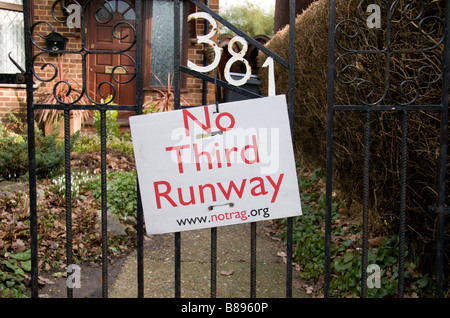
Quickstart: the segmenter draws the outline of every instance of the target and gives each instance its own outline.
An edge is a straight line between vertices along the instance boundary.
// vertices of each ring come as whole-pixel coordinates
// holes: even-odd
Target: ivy
[[[25,292],[26,288],[25,284],[26,272],[31,272],[31,250],[29,249],[25,251],[15,254],[6,253],[4,250],[0,250],[0,298],[26,298]]]
[[[293,233],[295,262],[301,266],[300,278],[316,284],[324,281],[325,231],[325,220],[326,204],[324,187],[326,183],[323,171],[318,169],[310,173],[304,171],[299,163],[299,184],[302,202],[302,215],[294,219]],[[361,293],[362,261],[362,225],[356,221],[349,221],[337,212],[345,205],[340,202],[335,201],[333,196],[332,208],[331,253],[331,270],[330,293],[332,297],[359,297]],[[378,237],[369,245],[367,264],[376,264],[380,269],[380,288],[367,288],[367,297],[395,297],[398,292],[398,271],[399,248],[398,237],[394,235],[389,237]],[[423,275],[415,270],[418,261],[407,247],[405,254],[405,290],[411,297],[433,295],[433,283],[428,274]],[[282,220],[283,228],[280,235],[286,239],[286,220]]]

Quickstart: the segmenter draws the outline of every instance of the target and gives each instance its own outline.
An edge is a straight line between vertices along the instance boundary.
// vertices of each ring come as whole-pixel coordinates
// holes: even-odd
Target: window
[[[5,83],[17,83],[17,79],[13,74],[20,73],[19,69],[10,61],[8,54],[11,53],[11,57],[25,70],[25,59],[24,36],[24,22],[22,0],[0,0],[0,82]]]
[[[99,9],[96,13],[96,17],[99,22],[105,23],[112,18],[115,14],[119,15],[126,21],[134,21],[136,18],[135,11],[127,2],[119,0],[115,0],[113,1],[109,0],[104,2],[103,7]]]

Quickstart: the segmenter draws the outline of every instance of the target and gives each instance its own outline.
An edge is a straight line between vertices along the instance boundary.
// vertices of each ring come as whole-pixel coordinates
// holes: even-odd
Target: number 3
[[[208,34],[203,36],[199,35],[197,37],[197,43],[201,44],[203,43],[208,45],[213,48],[215,57],[213,63],[209,65],[205,66],[199,66],[195,64],[188,60],[188,67],[194,70],[202,73],[206,73],[211,71],[215,69],[219,64],[222,52],[222,48],[218,47],[218,45],[210,39],[217,33],[217,23],[213,17],[205,12],[198,12],[192,14],[188,16],[188,21],[191,21],[193,19],[203,18],[209,22],[212,28],[212,29]]]

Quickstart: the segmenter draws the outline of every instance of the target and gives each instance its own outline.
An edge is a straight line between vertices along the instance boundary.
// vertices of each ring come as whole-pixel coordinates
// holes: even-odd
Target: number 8
[[[243,85],[250,79],[251,73],[251,68],[247,60],[243,58],[247,52],[248,46],[247,41],[243,38],[239,36],[234,36],[230,41],[228,45],[228,51],[232,56],[226,64],[224,72],[225,78],[227,82],[235,86],[239,86]],[[233,79],[230,74],[231,65],[238,61],[240,61],[245,64],[246,70],[246,74],[242,79],[238,80]],[[242,44],[242,48],[237,54],[233,49],[234,42],[238,42]]]

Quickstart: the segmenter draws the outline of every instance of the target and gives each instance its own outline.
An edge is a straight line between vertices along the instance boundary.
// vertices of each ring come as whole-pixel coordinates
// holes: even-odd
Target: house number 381
[[[227,82],[235,86],[240,86],[245,84],[250,79],[251,73],[251,67],[248,61],[244,57],[247,51],[248,47],[247,41],[243,38],[239,36],[235,36],[230,41],[228,45],[228,50],[232,57],[226,63],[224,71],[224,75]],[[197,35],[197,43],[208,45],[214,50],[214,59],[212,63],[206,66],[199,66],[188,60],[188,67],[196,71],[203,73],[209,72],[215,69],[219,64],[223,50],[211,39],[218,31],[216,20],[212,16],[205,12],[199,12],[188,15],[188,21],[195,19],[203,18],[208,21],[211,27],[211,31],[205,35]],[[245,66],[246,72],[243,78],[237,80],[232,78],[230,72],[231,66],[236,62],[242,62]],[[232,48],[235,42],[241,43],[242,47],[239,52],[235,52]],[[263,67],[269,67],[269,77],[273,72],[273,63],[265,63]],[[272,82],[270,79],[268,83]]]

